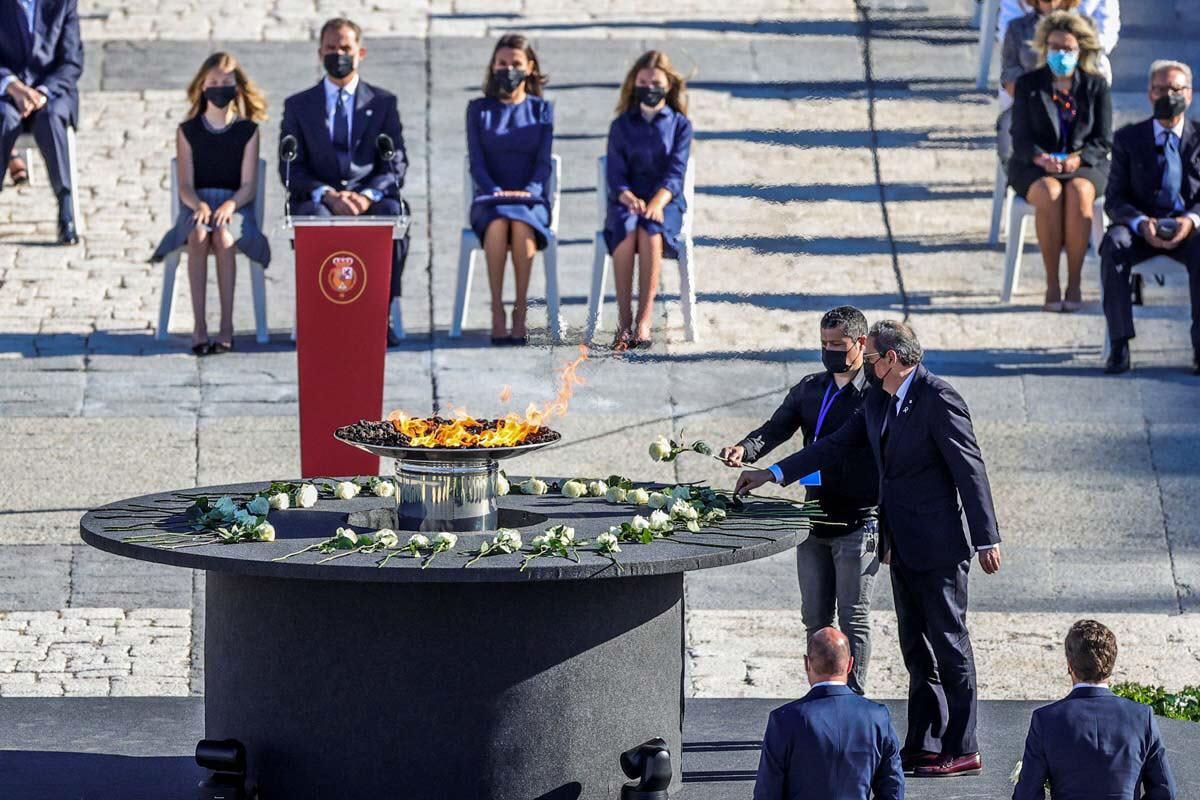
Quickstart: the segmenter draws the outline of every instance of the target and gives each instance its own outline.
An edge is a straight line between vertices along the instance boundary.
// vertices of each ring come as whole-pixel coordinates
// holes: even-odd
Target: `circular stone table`
[[[438,555],[426,569],[408,555],[377,568],[381,555],[355,554],[320,565],[317,551],[281,561],[271,560],[328,538],[339,525],[364,531],[395,526],[395,501],[366,495],[347,501],[321,499],[314,508],[270,512],[276,542],[166,549],[122,540],[148,533],[112,530],[145,520],[148,508],[169,512],[156,528],[186,530],[183,513],[193,497],[255,494],[268,483],[210,487],[129,499],[91,511],[81,521],[82,539],[96,548],[126,557],[206,571],[205,736],[238,739],[247,746],[250,775],[266,798],[324,797],[519,800],[614,800],[625,780],[618,763],[619,753],[659,735],[669,743],[675,768],[674,795],[680,784],[684,662],[683,572],[750,561],[790,549],[808,525],[790,503],[755,498],[720,524],[645,545],[623,543],[615,564],[589,547],[576,562],[558,557],[541,557],[520,572],[521,555],[489,556],[463,568],[489,534],[461,534],[456,550]],[[526,543],[551,524],[570,524],[584,540],[650,509],[598,499],[511,495],[500,498],[500,526],[519,528]]]

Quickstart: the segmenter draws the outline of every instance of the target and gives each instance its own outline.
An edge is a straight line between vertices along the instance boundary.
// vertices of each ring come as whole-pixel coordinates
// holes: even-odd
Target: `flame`
[[[502,403],[507,403],[511,400],[512,394],[511,386],[507,385],[504,385],[501,390],[499,396],[499,401]]]
[[[453,410],[454,420],[434,418],[413,418],[401,411],[392,411],[387,418],[400,433],[408,437],[411,446],[435,448],[474,447],[500,447],[518,445],[545,427],[551,420],[565,415],[576,386],[584,384],[584,379],[577,374],[578,369],[588,358],[588,348],[581,344],[579,357],[563,366],[558,378],[559,389],[556,397],[540,406],[530,403],[523,416],[513,412],[498,420],[477,420],[461,407]],[[506,403],[511,397],[511,387],[505,386],[501,393],[501,400]]]

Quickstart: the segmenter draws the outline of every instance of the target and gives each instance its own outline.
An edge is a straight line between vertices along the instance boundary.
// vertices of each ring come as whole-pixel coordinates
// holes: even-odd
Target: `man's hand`
[[[336,216],[358,216],[356,208],[344,197],[348,193],[333,191],[326,192],[321,198],[321,202]]]
[[[1148,217],[1138,225],[1138,234],[1149,244],[1155,247],[1159,247],[1162,241],[1157,238],[1157,229],[1155,220]]]
[[[356,215],[361,215],[368,212],[373,203],[366,195],[356,192],[348,191],[343,193],[344,198],[355,210]]]
[[[1001,554],[999,544],[997,546],[979,551],[978,558],[981,567],[987,575],[994,574],[999,571],[1001,564]]]
[[[770,470],[747,470],[742,472],[738,479],[735,489],[735,494],[740,495],[745,495],[754,489],[766,484],[774,481],[774,476]]]
[[[25,118],[41,108],[46,104],[47,100],[46,96],[36,89],[28,86],[19,80],[14,80],[9,83],[6,91],[13,101],[22,117]]]
[[[1165,249],[1173,250],[1182,245],[1195,231],[1195,226],[1193,220],[1187,216],[1181,216],[1175,218],[1178,228],[1174,237],[1160,245]]]
[[[744,466],[743,460],[745,455],[745,449],[740,445],[736,445],[723,448],[719,453],[719,457],[727,466],[734,467],[740,467]]]

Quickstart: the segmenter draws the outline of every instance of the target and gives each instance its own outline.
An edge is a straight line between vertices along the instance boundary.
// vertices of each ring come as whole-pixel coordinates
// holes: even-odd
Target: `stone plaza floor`
[[[728,488],[737,474],[708,459],[652,464],[644,446],[660,432],[732,444],[773,410],[790,384],[819,367],[817,322],[825,308],[848,301],[875,319],[909,316],[928,352],[929,367],[958,386],[970,404],[992,481],[1004,542],[1001,574],[972,576],[971,624],[984,699],[1044,700],[1067,690],[1060,643],[1071,620],[1094,615],[1115,629],[1122,645],[1118,677],[1174,687],[1200,683],[1200,530],[1193,501],[1200,493],[1200,379],[1190,376],[1186,287],[1180,270],[1139,309],[1133,373],[1115,379],[1102,375],[1098,269],[1089,265],[1081,313],[1051,316],[1040,311],[1044,278],[1032,240],[1014,304],[999,303],[1003,253],[986,245],[994,166],[994,95],[974,90],[976,43],[967,0],[853,2],[849,0],[747,0],[730,12],[696,0],[597,3],[514,0],[388,2],[132,0],[82,2],[87,52],[79,141],[83,245],[54,248],[54,206],[45,182],[0,196],[0,697],[187,695],[203,690],[203,582],[198,574],[110,557],[80,543],[77,522],[85,509],[117,499],[172,488],[296,476],[299,471],[291,254],[279,220],[283,189],[272,174],[266,211],[275,260],[268,273],[271,344],[255,345],[247,274],[239,272],[237,353],[198,361],[186,351],[191,322],[186,288],[178,289],[170,341],[153,340],[162,275],[145,260],[168,225],[167,169],[186,84],[204,57],[219,46],[233,51],[270,98],[263,154],[273,164],[282,100],[319,78],[312,27],[339,9],[364,23],[368,53],[363,77],[398,93],[410,165],[405,194],[416,213],[403,302],[408,339],[387,356],[385,406],[422,414],[464,407],[483,417],[553,396],[556,367],[573,356],[584,326],[596,219],[595,174],[620,81],[635,55],[651,47],[665,49],[692,76],[699,341],[684,343],[675,267],[665,264],[654,350],[618,359],[594,347],[569,414],[555,423],[565,442],[517,466],[546,475],[627,475],[648,480],[705,480]],[[568,343],[552,348],[544,339],[543,279],[535,265],[534,347],[494,352],[487,343],[486,278],[477,274],[467,335],[449,339],[462,209],[463,110],[477,89],[496,35],[509,29],[533,35],[557,109],[556,150],[563,158],[560,273]],[[792,697],[803,693],[803,638],[793,558],[786,556],[688,577],[689,689],[697,697]],[[1154,56],[1200,61],[1199,29],[1170,23],[1177,0],[1126,0],[1126,30],[1114,58],[1118,121],[1145,115],[1144,71]],[[877,583],[871,694],[900,698],[906,691],[885,567]],[[598,343],[608,343],[615,314],[610,301]]]

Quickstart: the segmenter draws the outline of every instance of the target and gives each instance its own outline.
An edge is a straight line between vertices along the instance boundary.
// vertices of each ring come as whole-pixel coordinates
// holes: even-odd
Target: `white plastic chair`
[[[682,219],[680,238],[680,248],[677,260],[680,272],[680,298],[687,342],[697,342],[697,333],[695,315],[695,272],[693,231],[695,174],[694,159],[689,157],[685,175],[683,191],[686,207]],[[584,341],[591,342],[601,321],[607,273],[612,260],[607,250],[604,233],[608,207],[608,191],[605,156],[598,158],[597,191],[599,226],[594,239],[594,254],[587,326]]]
[[[992,202],[992,208],[988,240],[989,247],[997,245],[1003,233],[1003,224],[1006,216],[1008,192],[1007,175],[1004,163],[997,157],[997,162]]]
[[[1036,214],[1036,208],[1018,196],[1010,186],[1006,191],[1005,214],[1007,221],[1004,280],[1000,299],[1004,303],[1011,303],[1013,295],[1018,287],[1025,240],[1030,220]],[[1103,198],[1098,198],[1094,203],[1089,259],[1098,259],[1099,250],[1107,225]]]
[[[67,155],[72,189],[71,196],[73,216],[77,232],[81,235],[84,231],[83,217],[81,212],[78,173],[78,163],[75,131],[73,127],[67,126]],[[18,136],[13,149],[14,154],[21,152],[25,164],[30,186],[36,185],[36,164],[35,157],[39,152],[32,133],[23,133]],[[8,165],[1,165],[0,169],[6,170]]]
[[[470,171],[469,156],[464,156],[464,192],[465,221],[460,237],[460,248],[455,305],[449,337],[460,338],[468,315],[468,306],[476,255],[481,250],[479,241],[470,225],[470,215],[472,202],[477,192]],[[557,235],[560,205],[561,156],[551,155],[552,165],[548,189],[551,205],[549,233],[547,245],[542,254],[545,275],[547,312],[550,335],[553,342],[558,343],[562,341],[564,324],[561,316],[557,266]]]
[[[976,81],[977,90],[985,90],[988,86],[990,67],[996,42],[1000,8],[1000,0],[983,0],[983,6],[979,18],[979,58]]]
[[[1143,275],[1143,287],[1150,286],[1150,281],[1145,279],[1147,275],[1164,272],[1170,269],[1179,269],[1184,271],[1184,281],[1186,286],[1186,267],[1181,263],[1165,255],[1157,255],[1133,266],[1131,272],[1135,275]],[[1102,359],[1107,360],[1111,352],[1111,342],[1106,328],[1103,339],[1102,348]],[[1103,304],[1104,293],[1102,276],[1100,282],[1101,304]],[[1095,274],[1100,275],[1099,269]]]
[[[163,280],[158,325],[155,334],[155,340],[165,340],[168,334],[173,304],[176,273],[184,247],[180,248],[167,255],[163,265]],[[267,316],[265,274],[263,265],[250,261],[250,273],[256,325],[256,342],[266,344],[269,340]],[[263,230],[265,192],[266,162],[261,158],[258,163],[257,186],[254,201],[254,216],[260,230]],[[170,182],[169,219],[173,225],[178,218],[181,207],[178,183],[177,159],[172,158],[170,164]]]

